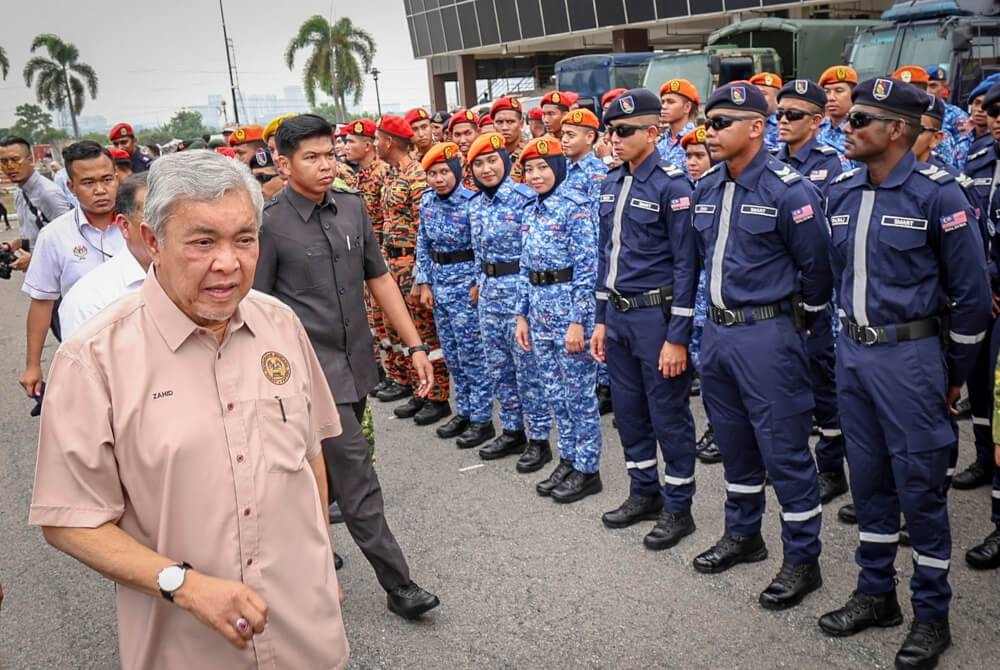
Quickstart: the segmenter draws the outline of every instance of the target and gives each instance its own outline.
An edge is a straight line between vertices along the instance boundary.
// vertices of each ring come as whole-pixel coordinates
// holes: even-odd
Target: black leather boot
[[[662,511],[657,522],[654,527],[643,539],[644,546],[652,550],[664,550],[675,546],[680,540],[694,532],[696,528],[695,523],[690,511],[681,512],[677,513]]]
[[[975,569],[982,570],[988,570],[1000,567],[1000,528],[987,536],[983,543],[972,548],[966,554],[966,561],[969,566]]]
[[[652,496],[630,496],[616,509],[602,514],[602,522],[607,528],[618,529],[627,527],[644,520],[657,520],[663,507],[663,498],[659,495]]]
[[[412,388],[407,385],[400,384],[392,380],[388,380],[382,390],[377,393],[376,398],[383,402],[391,402],[399,400],[412,395]]]
[[[758,533],[751,536],[732,536],[724,535],[713,547],[693,558],[693,567],[699,572],[709,574],[721,573],[738,564],[762,561],[767,558],[768,553],[761,535]]]
[[[413,417],[415,425],[422,426],[430,425],[452,414],[452,410],[448,401],[426,401],[419,411]]]
[[[759,602],[765,609],[776,610],[784,610],[798,605],[806,595],[820,588],[823,582],[818,561],[798,564],[783,563],[778,574],[764,591],[759,595]]]
[[[530,473],[540,470],[544,465],[552,460],[552,454],[549,442],[548,440],[530,440],[527,448],[520,457],[516,465],[516,470],[521,473]]]
[[[847,493],[849,489],[847,480],[843,470],[836,472],[819,472],[818,479],[821,501],[824,505],[843,494]]]
[[[527,439],[524,430],[514,431],[509,431],[505,429],[491,444],[479,450],[479,456],[484,460],[494,460],[502,458],[509,455],[518,454],[524,451],[527,443]]]
[[[895,590],[879,594],[868,594],[857,591],[853,593],[844,607],[830,612],[820,617],[818,624],[822,631],[832,637],[843,637],[853,635],[873,626],[882,627],[889,627],[901,625],[903,619]]]
[[[446,439],[454,438],[460,435],[469,427],[470,421],[468,416],[459,415],[455,415],[447,422],[436,429],[436,433],[439,438]]]
[[[559,503],[571,503],[602,491],[603,487],[599,472],[591,473],[584,473],[574,469],[550,494],[553,501]]]
[[[571,462],[565,459],[560,459],[559,463],[549,477],[536,485],[536,492],[541,496],[549,496],[553,490],[559,486],[574,470]]]
[[[460,449],[468,449],[476,447],[495,437],[496,433],[492,421],[471,423],[460,435],[456,441],[456,446]]]
[[[895,658],[895,665],[898,670],[929,670],[937,667],[940,656],[951,644],[950,628],[947,621],[935,623],[924,623],[917,621],[913,621],[909,632]]]
[[[846,524],[855,525],[858,523],[856,509],[853,503],[850,503],[842,506],[838,511],[837,516],[840,521]]]
[[[424,406],[426,402],[424,399],[416,397],[411,397],[406,403],[393,409],[393,413],[397,418],[404,419],[413,418]]]

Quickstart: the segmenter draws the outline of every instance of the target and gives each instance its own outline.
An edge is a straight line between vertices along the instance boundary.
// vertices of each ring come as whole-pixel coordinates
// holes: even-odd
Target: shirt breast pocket
[[[744,214],[744,213],[739,216],[737,225],[746,232],[755,235],[761,235],[775,231],[776,227],[776,216]]]
[[[926,227],[922,229],[914,228],[895,227],[884,224],[880,226],[879,235],[880,242],[898,251],[909,251],[926,245]]]
[[[333,260],[331,251],[328,244],[317,244],[306,248],[304,252],[305,256],[305,261],[302,286],[297,288],[304,289],[314,289],[328,286],[332,283],[333,269]]]
[[[269,472],[280,473],[298,472],[304,467],[306,454],[309,443],[314,438],[310,426],[310,411],[308,399],[304,394],[298,394],[257,400],[255,410],[261,454]]]
[[[628,212],[629,219],[636,224],[636,228],[640,231],[640,239],[642,243],[656,243],[666,239],[666,227],[660,220],[660,212],[641,207],[631,206]]]

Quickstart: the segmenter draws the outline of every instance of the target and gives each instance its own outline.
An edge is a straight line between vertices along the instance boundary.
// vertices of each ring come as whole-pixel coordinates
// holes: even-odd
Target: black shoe
[[[553,501],[559,503],[570,503],[578,501],[590,495],[596,494],[602,491],[603,487],[599,472],[591,473],[583,473],[574,469],[563,482],[553,489],[550,495]]]
[[[452,410],[448,401],[426,401],[420,410],[413,417],[415,424],[419,426],[426,426],[435,423],[452,414]]]
[[[899,533],[899,537],[898,544],[901,546],[908,547],[912,546],[911,538],[907,528],[904,523],[900,528]]]
[[[762,561],[767,558],[768,552],[761,535],[758,533],[751,536],[732,536],[724,535],[713,547],[693,558],[693,565],[696,571],[707,574],[721,573],[738,564]]]
[[[837,497],[848,492],[849,489],[846,477],[842,470],[838,472],[819,472],[818,479],[821,503],[825,505]]]
[[[574,471],[572,463],[565,459],[560,459],[559,463],[549,477],[536,485],[536,492],[541,496],[548,496]]]
[[[407,385],[400,384],[392,380],[388,380],[382,390],[376,394],[377,399],[383,402],[390,402],[397,401],[412,395],[412,388]]]
[[[504,429],[500,436],[495,439],[491,444],[479,450],[479,456],[484,460],[495,460],[510,455],[522,453],[525,449],[527,442],[525,434],[523,430],[515,431],[511,431]]]
[[[330,504],[328,509],[329,515],[329,524],[339,524],[344,523],[344,516],[337,502],[335,501]]]
[[[982,570],[997,569],[1000,565],[1000,528],[986,537],[983,543],[969,550],[966,554],[966,561],[969,566],[975,569]]]
[[[929,670],[936,667],[940,656],[951,644],[950,628],[947,621],[932,624],[913,621],[909,632],[895,657],[895,667],[899,670]]]
[[[596,393],[598,401],[599,412],[602,416],[613,412],[613,405],[612,401],[611,390],[609,386],[601,385],[596,386]]]
[[[427,401],[421,398],[415,397],[411,397],[406,403],[395,408],[394,407],[393,413],[397,418],[404,419],[413,418],[425,405]]]
[[[838,519],[843,523],[851,525],[855,525],[858,523],[855,505],[852,503],[844,505],[838,510],[837,515]]]
[[[466,430],[460,435],[456,441],[456,446],[460,449],[468,449],[476,447],[495,437],[496,433],[492,421],[480,422],[470,423]]]
[[[455,415],[447,422],[436,429],[436,433],[439,438],[446,439],[454,438],[460,435],[468,429],[470,421],[468,416],[459,415]]]
[[[633,495],[628,497],[617,509],[602,514],[602,522],[607,528],[618,529],[628,527],[640,521],[649,520],[658,520],[663,506],[663,500],[660,495],[648,496]]]
[[[441,604],[438,597],[428,592],[411,581],[409,584],[395,588],[387,593],[387,599],[388,609],[394,613],[406,619],[415,619]]]
[[[822,615],[817,622],[824,634],[835,637],[843,637],[856,634],[872,626],[883,627],[891,627],[900,625],[903,619],[895,590],[880,594],[868,594],[855,591],[843,608]]]
[[[335,570],[339,570],[344,566],[344,562],[341,556],[334,551],[334,560]]]
[[[521,473],[531,473],[539,470],[546,464],[552,460],[552,453],[548,440],[530,440],[527,448],[519,458],[516,465],[516,470]]]
[[[779,572],[769,585],[759,596],[759,602],[764,609],[775,610],[784,610],[798,605],[805,596],[821,587],[823,582],[818,562],[810,562],[798,564],[783,563]]]
[[[696,453],[696,457],[702,462],[706,464],[712,464],[721,462],[722,458],[717,445],[714,440],[714,431],[710,425],[695,445]]]
[[[675,513],[662,511],[654,527],[643,539],[643,543],[646,548],[657,551],[673,547],[682,539],[695,531],[696,527],[690,511]]]
[[[368,393],[369,397],[376,398],[380,392],[384,390],[388,383],[388,379],[381,379]]]
[[[989,484],[992,480],[993,475],[992,468],[975,461],[969,465],[966,469],[954,476],[952,480],[952,485],[955,489],[964,490],[971,490]]]

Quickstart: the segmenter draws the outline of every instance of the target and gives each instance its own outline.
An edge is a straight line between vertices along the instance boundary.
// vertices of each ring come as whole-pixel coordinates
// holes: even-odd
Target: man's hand
[[[590,342],[590,351],[593,358],[599,362],[605,362],[606,350],[605,352],[606,338],[606,326],[603,324],[596,324]]]
[[[565,347],[567,352],[571,354],[578,353],[584,350],[585,342],[583,325],[578,323],[571,323],[567,330],[565,338]]]
[[[423,287],[420,296],[420,305],[427,310],[432,310],[434,307],[434,298],[432,289],[430,285],[422,285]]]
[[[528,319],[519,315],[517,319],[515,334],[515,340],[520,347],[526,352],[531,352],[531,346]]]
[[[418,351],[411,356],[411,364],[420,382],[415,394],[419,397],[426,398],[434,387],[434,373],[433,366],[428,357],[426,352]]]
[[[992,293],[992,303],[991,305],[993,318],[1000,316],[1000,297],[996,293]]]
[[[688,354],[687,347],[669,342],[664,342],[660,352],[658,368],[664,378],[670,378],[680,376],[686,369]]]
[[[31,257],[31,252],[21,251],[17,255],[17,259],[9,265],[12,269],[25,272],[29,265]]]
[[[995,462],[997,467],[1000,468],[1000,444],[996,444],[995,447]]]
[[[479,288],[476,284],[470,287],[470,300],[472,305],[477,305],[479,297]]]
[[[42,369],[40,365],[27,365],[20,378],[19,382],[22,387],[30,398],[34,398],[41,394],[43,377]]]
[[[953,416],[958,416],[960,412],[957,406],[961,391],[961,386],[951,386],[948,390],[946,398],[947,409],[949,414]]]
[[[211,577],[188,569],[183,586],[174,594],[174,603],[188,611],[204,624],[220,633],[234,646],[241,649],[246,648],[247,642],[255,635],[263,632],[267,624],[268,612],[268,605],[254,590],[242,583]],[[242,616],[249,624],[243,632],[237,630],[236,623]]]
[[[424,286],[420,284],[413,284],[408,296],[406,296],[407,302],[414,307],[419,307],[424,290]]]

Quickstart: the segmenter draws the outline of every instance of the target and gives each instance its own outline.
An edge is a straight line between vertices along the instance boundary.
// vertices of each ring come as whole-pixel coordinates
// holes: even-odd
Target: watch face
[[[157,580],[159,589],[169,592],[175,591],[181,587],[184,581],[185,574],[185,570],[179,566],[175,565],[163,569],[159,574]]]

